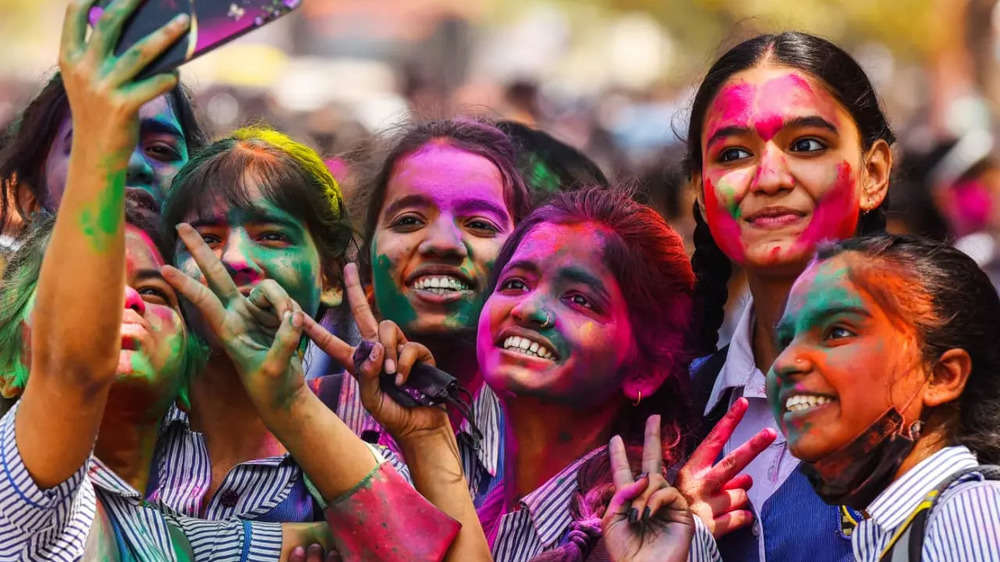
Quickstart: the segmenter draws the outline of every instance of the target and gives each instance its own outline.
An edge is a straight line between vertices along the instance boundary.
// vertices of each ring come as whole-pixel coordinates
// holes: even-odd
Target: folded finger
[[[399,348],[407,341],[393,321],[385,320],[379,323],[378,330],[378,338],[385,350],[385,356],[383,370],[386,374],[396,374]]]
[[[289,562],[305,562],[306,558],[306,551],[304,547],[300,546],[296,546],[292,551],[289,556]]]
[[[652,517],[657,517],[662,520],[669,521],[678,521],[683,520],[691,516],[688,511],[687,504],[682,494],[676,488],[668,486],[660,489],[650,496],[643,513],[643,519],[648,519]]]
[[[752,477],[748,474],[744,473],[736,476],[721,487],[721,490],[731,490],[739,488],[742,489],[747,490],[751,488],[753,483]]]
[[[125,22],[143,0],[116,0],[107,6],[95,26],[90,40],[91,48],[96,49],[97,53],[104,55],[112,52],[118,41]]]
[[[715,518],[712,533],[714,537],[718,538],[738,529],[751,524],[754,519],[753,513],[748,510],[736,510],[724,514]]]
[[[178,235],[203,274],[209,287],[219,298],[223,303],[227,303],[233,299],[241,296],[235,283],[221,261],[193,227],[186,223],[181,223],[176,226]],[[164,75],[158,75],[149,80],[154,80]]]
[[[648,480],[644,478],[639,480],[625,485],[617,489],[610,501],[607,508],[606,513],[615,514],[619,516],[623,515],[633,521],[638,517],[638,513],[632,512],[631,504],[637,498],[643,494],[647,487]]]
[[[60,43],[60,53],[62,57],[79,53],[83,48],[89,13],[91,6],[96,0],[73,0],[66,7]]]
[[[401,385],[406,382],[413,367],[417,363],[425,363],[435,365],[433,356],[428,348],[421,344],[414,342],[408,342],[402,346],[402,350],[399,354],[398,361],[396,384]],[[387,358],[386,363],[389,363]]]
[[[354,364],[353,360],[354,348],[327,330],[312,318],[304,314],[302,318],[304,331],[315,344],[325,353],[350,373],[354,373]]]
[[[344,269],[344,277],[345,287],[353,316],[362,338],[372,340],[377,338],[379,325],[371,309],[361,283],[356,263],[348,263]]]
[[[711,509],[715,517],[719,517],[726,513],[740,509],[748,505],[748,498],[746,490],[737,487],[737,489],[721,491],[708,497],[703,500]]]
[[[315,543],[310,545],[307,552],[307,562],[323,562],[324,556],[324,551],[322,546]]]
[[[265,366],[262,370],[265,374],[276,377],[284,374],[297,349],[302,334],[301,325],[301,311],[293,313],[287,311],[283,316],[282,323],[277,332],[274,340],[265,357]]]

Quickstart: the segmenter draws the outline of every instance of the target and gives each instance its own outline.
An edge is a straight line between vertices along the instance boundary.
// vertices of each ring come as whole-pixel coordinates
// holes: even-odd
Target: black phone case
[[[121,55],[130,47],[167,23],[179,13],[188,13],[191,17],[190,30],[165,52],[155,59],[137,74],[137,80],[172,70],[178,66],[276,19],[285,15],[299,6],[302,0],[145,0],[125,22],[115,51],[115,55]],[[95,24],[111,0],[102,0],[90,11],[89,18],[91,25]]]

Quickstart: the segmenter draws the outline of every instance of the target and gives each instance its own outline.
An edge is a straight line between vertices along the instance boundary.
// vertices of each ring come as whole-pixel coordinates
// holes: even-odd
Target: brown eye
[[[752,156],[750,152],[741,148],[728,148],[719,153],[719,161],[724,163],[733,162],[751,157]]]
[[[794,152],[817,152],[826,149],[827,147],[824,143],[817,139],[813,138],[805,138],[794,141],[790,148]]]

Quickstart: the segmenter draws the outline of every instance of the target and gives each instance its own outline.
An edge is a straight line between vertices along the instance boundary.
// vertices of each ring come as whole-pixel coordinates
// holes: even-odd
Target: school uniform
[[[303,472],[290,454],[275,456],[243,462],[231,469],[214,495],[201,510],[212,476],[210,459],[203,434],[191,429],[189,418],[185,412],[173,405],[162,422],[157,454],[149,489],[149,500],[161,508],[185,515],[215,521],[234,519],[280,522],[310,522],[324,520],[322,510],[306,485]],[[406,480],[410,480],[409,470],[398,456],[381,447],[380,453]]]
[[[469,420],[463,419],[456,434],[461,462],[474,503],[478,507],[489,493],[499,484],[503,473],[501,469],[504,434],[503,430],[504,416],[500,400],[488,386],[484,383],[470,405],[471,417],[483,438],[477,442],[473,436]],[[398,454],[400,448],[363,406],[357,381],[352,376],[344,376],[341,384],[338,402],[335,411],[345,424],[366,441],[380,444]]]
[[[572,528],[573,518],[570,509],[573,497],[580,492],[577,477],[584,464],[595,455],[604,453],[608,447],[603,446],[588,453],[571,464],[520,500],[518,508],[501,515],[491,548],[494,559],[498,562],[525,562],[541,553],[558,547],[568,540]],[[705,562],[721,560],[713,537],[697,516],[694,516],[696,528],[688,559],[693,562]],[[503,488],[498,488],[494,493],[501,494]]]
[[[845,513],[840,507],[828,505],[817,496],[805,475],[801,472],[800,461],[791,454],[784,436],[778,427],[766,395],[766,375],[756,367],[753,353],[752,338],[755,316],[751,297],[743,309],[729,345],[707,359],[696,362],[692,367],[694,388],[711,388],[706,399],[702,396],[703,413],[711,421],[718,419],[738,397],[746,397],[749,405],[744,417],[724,446],[722,456],[728,454],[768,426],[778,432],[775,441],[743,469],[754,480],[748,496],[755,517],[752,525],[719,538],[718,545],[726,561],[817,562],[836,562],[852,560],[851,545],[844,522]]]
[[[143,496],[92,455],[79,469],[62,483],[45,490],[39,488],[25,467],[14,437],[15,416],[19,405],[15,404],[0,420],[0,560],[32,562],[42,560],[73,562],[83,559],[161,561],[197,560],[214,561],[260,561],[277,560],[281,549],[281,526],[273,523],[209,522],[164,514],[143,502]]]
[[[944,491],[928,518],[922,550],[922,560],[926,562],[961,561],[1000,562],[1000,481],[986,480],[978,472],[972,472],[961,477]],[[852,536],[854,555],[860,562],[876,562],[901,528],[928,493],[949,476],[963,469],[975,467],[979,464],[972,452],[964,446],[952,446],[944,448],[917,464],[881,492],[863,512],[863,516]],[[907,544],[896,546],[905,549]]]

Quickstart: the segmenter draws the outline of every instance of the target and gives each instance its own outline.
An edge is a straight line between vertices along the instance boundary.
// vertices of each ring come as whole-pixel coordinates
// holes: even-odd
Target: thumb
[[[282,320],[273,342],[265,357],[264,364],[262,371],[266,376],[278,376],[284,374],[293,355],[297,351],[302,334],[302,311],[288,311],[283,315]]]

